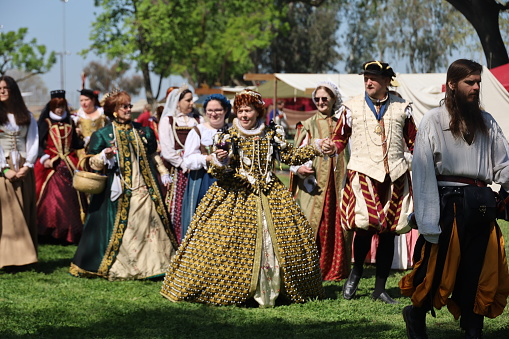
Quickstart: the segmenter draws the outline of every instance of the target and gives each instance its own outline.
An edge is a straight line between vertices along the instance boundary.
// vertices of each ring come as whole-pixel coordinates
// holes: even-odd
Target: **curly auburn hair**
[[[130,103],[131,99],[130,95],[126,92],[124,91],[121,91],[113,93],[106,98],[105,99],[103,107],[105,115],[109,117],[112,121],[114,118],[114,113],[120,105]]]
[[[233,105],[233,110],[236,115],[238,110],[241,106],[249,106],[255,109],[258,113],[258,119],[264,119],[267,112],[265,105],[265,103],[262,98],[261,94],[252,90],[246,89],[236,94]]]

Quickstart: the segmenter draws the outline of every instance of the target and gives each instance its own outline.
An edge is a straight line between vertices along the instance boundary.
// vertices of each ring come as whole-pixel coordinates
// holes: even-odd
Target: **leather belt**
[[[472,185],[480,187],[487,187],[487,184],[483,181],[481,180],[464,177],[456,176],[441,175],[437,176],[437,181],[443,181],[461,183],[469,185]]]

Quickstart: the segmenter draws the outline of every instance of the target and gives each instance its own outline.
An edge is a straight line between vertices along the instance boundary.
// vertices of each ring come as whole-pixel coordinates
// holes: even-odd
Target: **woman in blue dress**
[[[206,122],[200,124],[192,129],[189,133],[185,143],[183,160],[186,168],[190,170],[188,177],[188,183],[183,199],[184,203],[182,209],[182,229],[181,238],[184,238],[189,225],[197,207],[203,197],[209,188],[216,180],[208,172],[208,168],[212,158],[212,152],[213,138],[216,133],[225,126],[225,121],[229,117],[231,110],[231,105],[228,99],[219,93],[208,96],[203,105],[206,116]]]

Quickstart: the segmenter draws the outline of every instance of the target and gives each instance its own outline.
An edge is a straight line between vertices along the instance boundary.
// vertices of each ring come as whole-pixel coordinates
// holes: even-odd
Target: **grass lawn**
[[[396,284],[406,272],[392,271],[388,283],[389,293],[399,301],[399,305],[389,305],[372,301],[370,297],[375,280],[373,267],[368,266],[360,283],[356,299],[347,302],[341,296],[342,282],[325,282],[326,299],[311,301],[305,304],[284,305],[269,309],[238,307],[217,307],[188,303],[173,303],[160,296],[161,281],[137,281],[111,282],[101,279],[82,279],[68,275],[68,268],[77,246],[42,245],[39,249],[40,262],[26,271],[13,274],[0,271],[0,338],[229,338],[386,338],[402,338],[406,336],[401,310],[411,302],[408,298],[401,296]],[[437,318],[428,317],[428,332],[431,338],[463,338],[463,334],[459,329],[459,324],[445,308],[437,312]],[[509,309],[497,318],[485,320],[485,338],[509,338]],[[501,226],[506,238],[509,239],[509,223],[503,222]]]

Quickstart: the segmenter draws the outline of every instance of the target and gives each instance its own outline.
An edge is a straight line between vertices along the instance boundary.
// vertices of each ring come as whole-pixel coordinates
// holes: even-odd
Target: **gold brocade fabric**
[[[95,119],[88,119],[81,117],[79,119],[77,123],[77,127],[80,128],[82,136],[85,137],[89,137],[96,131],[101,128],[105,126],[107,119],[105,115],[102,115]]]
[[[267,130],[259,135],[243,137],[232,127],[228,133],[239,152],[232,157],[228,166],[212,166],[210,170],[218,179],[210,188],[198,207],[185,238],[169,267],[160,294],[173,301],[189,301],[219,305],[240,304],[254,296],[257,290],[262,266],[262,255],[267,252],[264,244],[271,242],[277,259],[273,265],[279,264],[282,284],[281,292],[293,302],[304,302],[309,298],[323,297],[323,292],[317,251],[313,232],[307,220],[287,189],[272,172],[273,162],[272,156],[267,157],[274,134]],[[317,153],[312,146],[295,149],[290,145],[286,145],[281,151],[282,161],[291,164],[299,164],[313,158]],[[272,241],[264,242],[264,223]],[[269,160],[269,174],[265,171]]]

